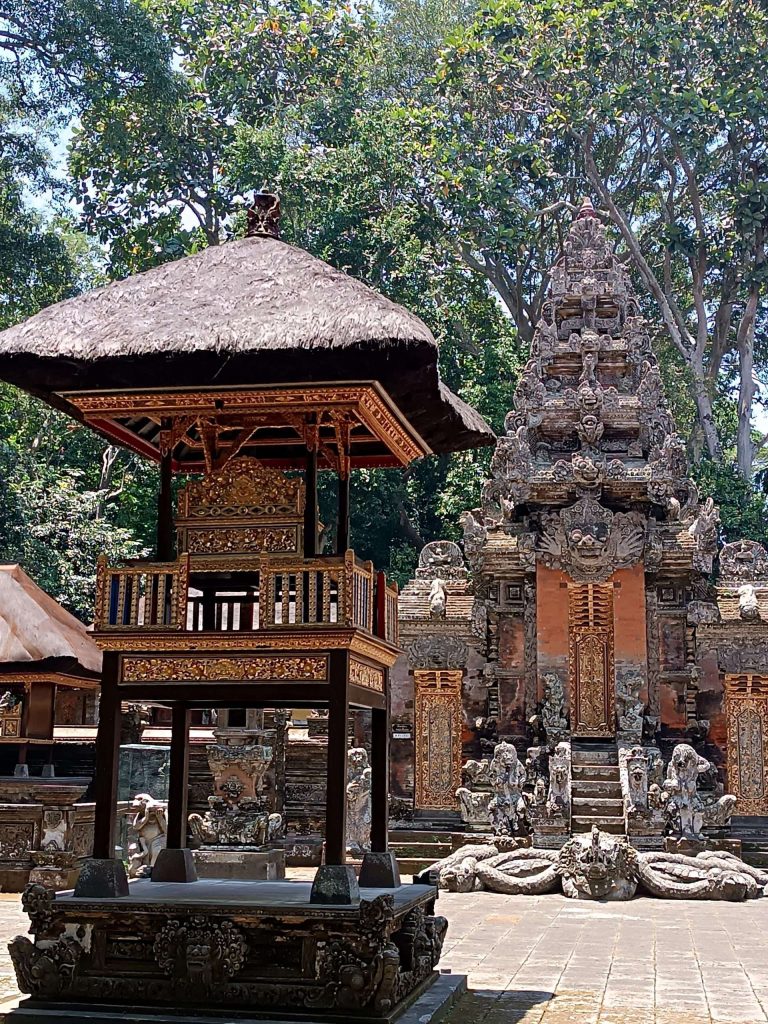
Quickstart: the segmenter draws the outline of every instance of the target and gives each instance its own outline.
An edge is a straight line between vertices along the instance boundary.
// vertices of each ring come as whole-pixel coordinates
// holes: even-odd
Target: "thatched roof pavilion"
[[[82,622],[63,608],[59,603],[35,583],[18,564],[0,565],[0,671],[11,665],[16,669],[57,670],[97,680],[101,673],[102,654]]]
[[[106,391],[123,393],[161,387],[199,388],[207,383],[218,388],[292,381],[325,382],[376,381],[429,451],[446,452],[494,443],[494,435],[483,419],[442,384],[437,369],[438,349],[433,335],[420,319],[355,279],[276,237],[257,233],[169,263],[46,308],[23,323],[0,333],[0,377],[80,419],[86,418],[71,393]],[[124,417],[116,427],[91,418],[90,424],[116,441],[153,456],[160,425],[149,417]],[[183,446],[178,449],[179,468],[195,459],[185,458]]]

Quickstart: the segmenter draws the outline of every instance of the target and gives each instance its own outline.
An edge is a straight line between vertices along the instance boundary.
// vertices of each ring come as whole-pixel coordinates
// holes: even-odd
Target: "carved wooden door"
[[[461,784],[462,744],[462,713],[461,692],[462,670],[414,670],[415,705],[415,805],[417,809],[456,810],[455,791]]]
[[[615,733],[615,692],[613,602],[613,584],[569,584],[569,672],[572,734],[576,736],[595,737],[613,737]]]
[[[742,815],[768,815],[768,757],[765,750],[768,745],[768,677],[754,674],[726,675],[727,765],[727,790],[737,797],[736,813]]]

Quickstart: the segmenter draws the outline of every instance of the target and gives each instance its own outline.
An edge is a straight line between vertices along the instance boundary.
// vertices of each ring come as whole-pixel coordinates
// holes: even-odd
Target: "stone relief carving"
[[[195,915],[183,920],[171,920],[158,932],[153,945],[154,956],[158,966],[164,974],[182,978],[188,983],[209,986],[233,977],[241,970],[245,962],[248,946],[242,931],[229,920],[216,920],[206,915]]]
[[[130,824],[130,829],[135,838],[135,842],[131,843],[128,850],[129,858],[128,876],[132,878],[139,877],[148,877],[160,851],[166,847],[167,835],[166,803],[155,799],[148,794],[144,793],[135,795],[131,806],[133,817]]]
[[[749,583],[768,579],[768,553],[762,545],[749,539],[724,545],[719,554],[720,577],[722,582],[738,582]]]
[[[527,824],[527,813],[523,790],[526,780],[525,766],[520,762],[514,744],[502,741],[495,748],[489,771],[491,786],[494,794],[488,808],[494,832],[503,835],[510,835],[524,830]]]
[[[349,749],[346,792],[347,814],[347,844],[348,852],[359,857],[370,848],[371,816],[371,791],[372,773],[365,748],[358,747]]]
[[[712,571],[713,560],[717,551],[718,537],[718,528],[720,521],[719,511],[710,496],[699,508],[695,518],[688,530],[689,534],[696,541],[696,555],[694,559],[694,566],[700,571],[707,573]]]
[[[566,707],[566,702],[563,682],[555,673],[549,673],[544,676],[544,698],[541,705],[541,723],[546,735],[548,746],[553,750],[568,734],[569,728]]]
[[[466,569],[461,550],[456,543],[448,541],[436,541],[426,544],[421,550],[416,574],[418,578],[462,579],[466,577]]]
[[[283,828],[283,817],[274,810],[271,814],[264,791],[266,777],[274,756],[274,748],[264,742],[263,719],[260,714],[251,726],[238,729],[227,726],[218,727],[215,731],[217,742],[206,746],[207,759],[214,781],[215,793],[207,798],[208,808],[204,815],[193,813],[188,818],[191,832],[205,846],[236,846],[261,847],[278,836]]]
[[[699,790],[699,777],[710,770],[712,766],[708,760],[697,753],[691,745],[683,743],[675,746],[667,771],[667,776],[662,789],[667,795],[665,806],[667,829],[671,834],[687,838],[701,839],[705,819],[705,803]],[[708,815],[724,825],[730,819],[736,799],[730,794],[717,797],[713,795],[708,802],[709,806]]]
[[[619,672],[616,681],[616,706],[617,730],[620,738],[628,742],[639,742],[642,738],[645,703],[640,697],[643,681],[642,677],[635,675],[627,676]]]
[[[429,611],[430,617],[440,619],[445,618],[447,609],[447,594],[445,584],[443,580],[439,578],[435,578],[432,583],[428,596]]]
[[[766,895],[768,873],[744,863],[730,853],[702,852],[695,857],[661,852],[637,852],[624,836],[607,834],[594,827],[591,833],[572,837],[560,850],[506,848],[502,837],[489,844],[466,846],[426,869],[417,878],[423,881],[431,880],[446,891],[467,892],[482,890],[507,894],[537,895],[562,889],[566,896],[579,899],[630,900],[639,889],[643,894],[670,899],[712,899],[739,901]]]
[[[597,582],[605,580],[617,569],[632,566],[642,557],[645,540],[647,521],[639,512],[614,513],[592,498],[582,498],[575,505],[555,513],[547,513],[542,516],[543,531],[539,544],[539,557],[546,566],[567,571],[576,582]]]
[[[743,583],[738,587],[739,605],[739,615],[742,620],[752,622],[760,621],[761,615],[755,588],[752,583]]]
[[[490,823],[489,805],[492,798],[492,792],[474,791],[466,787],[459,787],[456,791],[456,796],[459,803],[459,809],[462,820],[467,825],[488,827]]]
[[[461,638],[450,635],[431,635],[417,638],[405,648],[409,662],[413,668],[463,668],[466,664],[469,652],[468,645]]]
[[[569,742],[564,741],[557,744],[554,753],[550,758],[549,765],[549,786],[546,802],[546,811],[549,818],[561,817],[566,824],[570,826],[571,804],[571,748]]]

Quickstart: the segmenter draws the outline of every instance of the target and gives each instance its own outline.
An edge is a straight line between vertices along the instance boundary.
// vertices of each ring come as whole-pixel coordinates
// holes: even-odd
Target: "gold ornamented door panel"
[[[726,698],[725,704],[727,727],[727,790],[737,797],[736,813],[743,815],[768,815],[768,755],[766,751],[768,744],[768,677],[752,674],[742,674],[725,676]]]
[[[461,696],[462,670],[414,670],[415,707],[415,805],[416,809],[456,810],[455,791],[461,784],[462,744],[462,709]]]
[[[613,584],[569,584],[569,672],[572,734],[576,736],[603,737],[615,737],[615,685],[613,607]]]

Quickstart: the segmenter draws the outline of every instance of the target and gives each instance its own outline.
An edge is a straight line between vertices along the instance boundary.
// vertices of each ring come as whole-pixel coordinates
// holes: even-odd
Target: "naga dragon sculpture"
[[[508,837],[500,837],[492,843],[467,845],[424,870],[417,878],[453,892],[488,891],[513,895],[538,895],[562,890],[569,898],[605,900],[630,900],[639,888],[645,894],[661,898],[739,901],[768,895],[768,873],[746,864],[732,854],[724,852],[702,852],[695,856],[652,851],[642,852],[635,850],[625,837],[603,833],[594,825],[591,834],[573,837],[559,850],[519,848]]]

